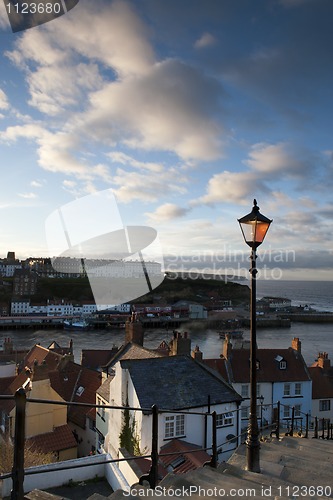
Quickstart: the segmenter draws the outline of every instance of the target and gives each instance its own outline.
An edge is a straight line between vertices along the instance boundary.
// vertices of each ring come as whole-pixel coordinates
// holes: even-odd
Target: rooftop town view
[[[121,500],[142,497],[185,498],[333,499],[332,465],[333,451],[333,347],[332,186],[333,182],[332,109],[333,0],[0,0],[0,484],[0,498],[7,500]]]

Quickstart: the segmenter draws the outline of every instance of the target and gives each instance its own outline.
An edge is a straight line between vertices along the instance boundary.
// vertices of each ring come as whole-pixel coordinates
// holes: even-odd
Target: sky
[[[11,32],[4,4],[0,2],[0,259],[13,250],[19,258],[49,255],[44,223],[55,210],[80,198],[107,190],[114,194],[123,224],[149,226],[157,231],[166,269],[248,276],[250,248],[244,243],[237,219],[250,212],[255,198],[263,214],[273,220],[265,241],[258,250],[259,279],[333,280],[332,216],[333,212],[333,118],[332,111],[333,89],[333,1],[326,0],[81,0],[67,14],[39,26],[16,33]],[[98,226],[108,226],[113,214],[107,210],[102,214],[97,211]]]

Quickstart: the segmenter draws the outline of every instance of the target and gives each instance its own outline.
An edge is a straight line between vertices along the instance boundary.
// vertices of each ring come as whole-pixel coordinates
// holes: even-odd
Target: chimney
[[[292,340],[291,347],[299,353],[301,354],[301,342],[298,337],[294,337]]]
[[[136,313],[132,313],[132,316],[126,321],[125,326],[125,343],[131,342],[137,344],[141,346],[143,346],[144,338],[144,334],[141,322],[137,319]]]
[[[42,364],[38,365],[35,361],[32,368],[32,372],[31,379],[33,382],[50,379],[49,378],[49,368],[47,364],[43,361]]]
[[[182,335],[180,332],[174,331],[174,337],[170,343],[170,351],[169,355],[190,355],[191,347],[191,341],[189,337],[187,332],[186,332]]]
[[[230,341],[230,335],[226,334],[225,337],[223,345],[223,348],[221,357],[223,357],[228,360],[230,357],[232,349],[232,345]]]
[[[198,345],[197,344],[193,350],[192,350],[191,354],[192,358],[198,361],[202,361],[203,357],[203,353],[200,350]]]
[[[330,360],[328,357],[328,353],[326,352],[319,352],[318,355],[318,362],[317,360],[318,367],[322,368],[325,371],[329,370],[331,366],[330,364]]]

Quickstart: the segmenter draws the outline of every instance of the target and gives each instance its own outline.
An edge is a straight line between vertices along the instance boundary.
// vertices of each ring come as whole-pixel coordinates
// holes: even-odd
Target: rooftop
[[[120,361],[121,367],[128,370],[133,383],[142,408],[149,408],[154,404],[163,409],[181,409],[207,406],[207,395],[210,395],[211,404],[216,404],[241,400],[241,398],[223,378],[202,364],[185,355],[162,357],[157,358],[124,360]]]

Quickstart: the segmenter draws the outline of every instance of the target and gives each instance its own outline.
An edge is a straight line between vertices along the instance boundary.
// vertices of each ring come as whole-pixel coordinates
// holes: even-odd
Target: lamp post
[[[250,410],[249,421],[246,444],[247,448],[247,470],[260,473],[260,462],[259,451],[260,447],[259,438],[259,433],[256,409],[257,403],[257,365],[256,352],[257,348],[256,339],[256,276],[257,272],[256,265],[256,249],[263,241],[272,221],[260,213],[255,199],[252,212],[239,219],[238,219],[245,242],[251,247],[251,288],[250,311]]]

